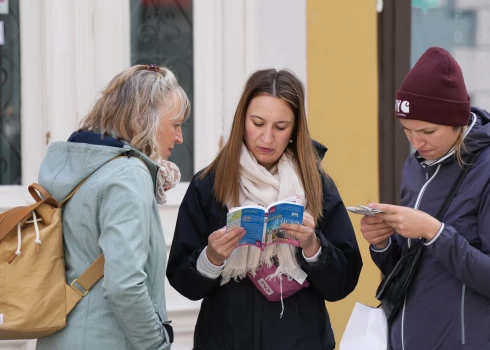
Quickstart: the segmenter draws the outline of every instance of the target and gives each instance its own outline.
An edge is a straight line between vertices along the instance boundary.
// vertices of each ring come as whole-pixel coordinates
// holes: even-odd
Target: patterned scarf
[[[166,203],[166,192],[177,185],[181,178],[181,174],[179,169],[176,164],[166,160],[160,158],[155,161],[158,164],[159,168],[157,183],[157,202],[160,206]]]

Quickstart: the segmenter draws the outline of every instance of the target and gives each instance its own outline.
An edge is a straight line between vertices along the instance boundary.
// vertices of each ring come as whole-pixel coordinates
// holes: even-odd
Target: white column
[[[76,90],[76,66],[77,58],[75,54],[75,2],[63,0],[43,0],[42,5],[42,39],[44,44],[43,51],[43,64],[39,66],[43,73],[43,83],[44,115],[46,116],[47,130],[50,134],[49,142],[67,139],[71,132],[77,128]]]
[[[248,50],[247,39],[252,33],[247,32],[246,22],[247,16],[247,6],[254,1],[244,0],[236,0],[234,1],[225,1],[224,6],[223,27],[224,25],[223,36],[224,55],[223,62],[223,82],[224,86],[223,93],[223,105],[224,141],[228,140],[231,129],[234,116],[243,88],[245,82],[248,76],[247,66]]]
[[[129,1],[112,0],[94,1],[94,23],[95,41],[94,64],[94,85],[96,94],[116,75],[130,66],[130,24]]]
[[[259,69],[273,68],[280,69],[286,68],[292,70],[302,81],[306,85],[306,0],[236,0],[231,3],[225,1],[223,21],[224,48],[223,69],[223,104],[224,138],[228,138],[236,108],[245,83],[250,74]]]
[[[194,168],[196,172],[209,164],[218,152],[220,139],[223,135],[223,105],[225,101],[223,78],[225,80],[225,73],[223,69],[223,64],[227,58],[223,49],[223,38],[225,30],[223,24],[223,8],[224,4],[223,0],[202,0],[193,2],[193,28],[194,56],[193,60],[194,68],[194,105],[192,106],[194,119]]]
[[[87,114],[98,96],[99,92],[109,83],[112,78],[130,65],[130,35],[129,2],[116,0],[97,1],[93,0],[86,0],[82,1],[75,1],[75,35],[76,79],[77,123]]]
[[[247,0],[245,31],[247,38],[246,44],[247,60],[247,76],[250,71],[267,68],[274,68],[278,69],[287,68],[293,70],[306,85],[306,0]]]
[[[99,91],[118,73],[130,65],[129,3],[116,0],[96,1],[92,0],[78,1],[56,0],[43,0],[42,5],[42,23],[43,61],[42,70],[44,110],[47,131],[51,134],[49,141],[65,140],[78,126],[80,121],[87,113],[95,100]]]
[[[38,0],[24,0],[19,2],[20,30],[21,87],[21,140],[22,162],[22,185],[28,185],[37,181],[37,173],[44,155],[46,144],[46,132],[44,118],[44,99],[42,78],[43,76],[42,72],[44,64],[44,59],[42,55],[41,14],[42,3]],[[11,205],[24,205],[24,203],[17,203],[22,192],[27,197],[27,191],[21,192],[16,196]]]
[[[87,113],[93,102],[96,93],[94,83],[95,57],[94,53],[95,45],[94,6],[95,8],[94,0],[86,0],[82,1],[75,1],[74,5],[75,17],[74,27],[75,29],[75,43],[74,47],[75,67],[75,87],[76,109],[76,120],[78,125],[80,121]]]

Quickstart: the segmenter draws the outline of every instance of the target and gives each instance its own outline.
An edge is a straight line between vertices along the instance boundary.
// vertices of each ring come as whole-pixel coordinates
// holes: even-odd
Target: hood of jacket
[[[328,148],[319,142],[312,139],[312,141],[313,147],[316,152],[318,156],[320,161],[322,161],[328,149]]]
[[[485,110],[476,107],[472,107],[471,110],[474,114],[476,118],[475,124],[465,139],[465,151],[468,153],[472,153],[476,151],[480,151],[490,145],[490,113]]]
[[[114,138],[96,133],[85,131],[80,131],[72,134],[67,142],[55,142],[50,145],[46,155],[41,165],[38,180],[39,184],[45,188],[57,201],[61,201],[67,197],[76,186],[102,166],[116,157],[133,150],[131,147]]]

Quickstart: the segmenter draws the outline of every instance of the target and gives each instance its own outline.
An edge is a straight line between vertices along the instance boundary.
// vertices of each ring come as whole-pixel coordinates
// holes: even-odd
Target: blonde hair
[[[201,179],[211,172],[215,172],[214,191],[217,199],[224,205],[231,203],[235,206],[239,205],[239,176],[240,152],[245,133],[245,127],[246,113],[251,100],[257,96],[264,95],[280,98],[286,102],[295,115],[295,126],[291,138],[293,142],[288,144],[288,148],[292,151],[300,179],[304,189],[307,202],[307,209],[316,221],[322,216],[323,206],[323,199],[322,182],[320,172],[323,173],[318,156],[313,146],[308,127],[305,109],[304,88],[300,80],[291,71],[285,70],[266,69],[258,71],[251,75],[246,84],[236,110],[229,139],[212,163],[201,173]]]
[[[465,150],[464,139],[464,135],[467,129],[467,127],[454,127],[454,130],[459,130],[457,138],[453,146],[454,148],[454,156],[455,158],[458,162],[461,168],[465,164],[466,164],[463,159],[462,155]]]
[[[159,155],[159,147],[157,139],[158,128],[162,114],[173,109],[177,105],[181,106],[175,119],[185,121],[190,115],[190,103],[186,94],[171,71],[163,67],[136,65],[125,70],[113,78],[109,84],[102,90],[101,95],[85,118],[81,122],[80,126],[81,130],[88,130],[110,135],[126,141],[133,147],[144,153],[152,159],[157,159]]]

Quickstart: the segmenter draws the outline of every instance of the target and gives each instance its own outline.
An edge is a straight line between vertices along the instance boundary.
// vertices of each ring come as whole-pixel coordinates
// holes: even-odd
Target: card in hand
[[[357,207],[347,207],[347,210],[353,213],[359,214],[362,215],[373,216],[376,214],[381,213],[390,214],[390,213],[380,210],[371,208],[358,204]]]

